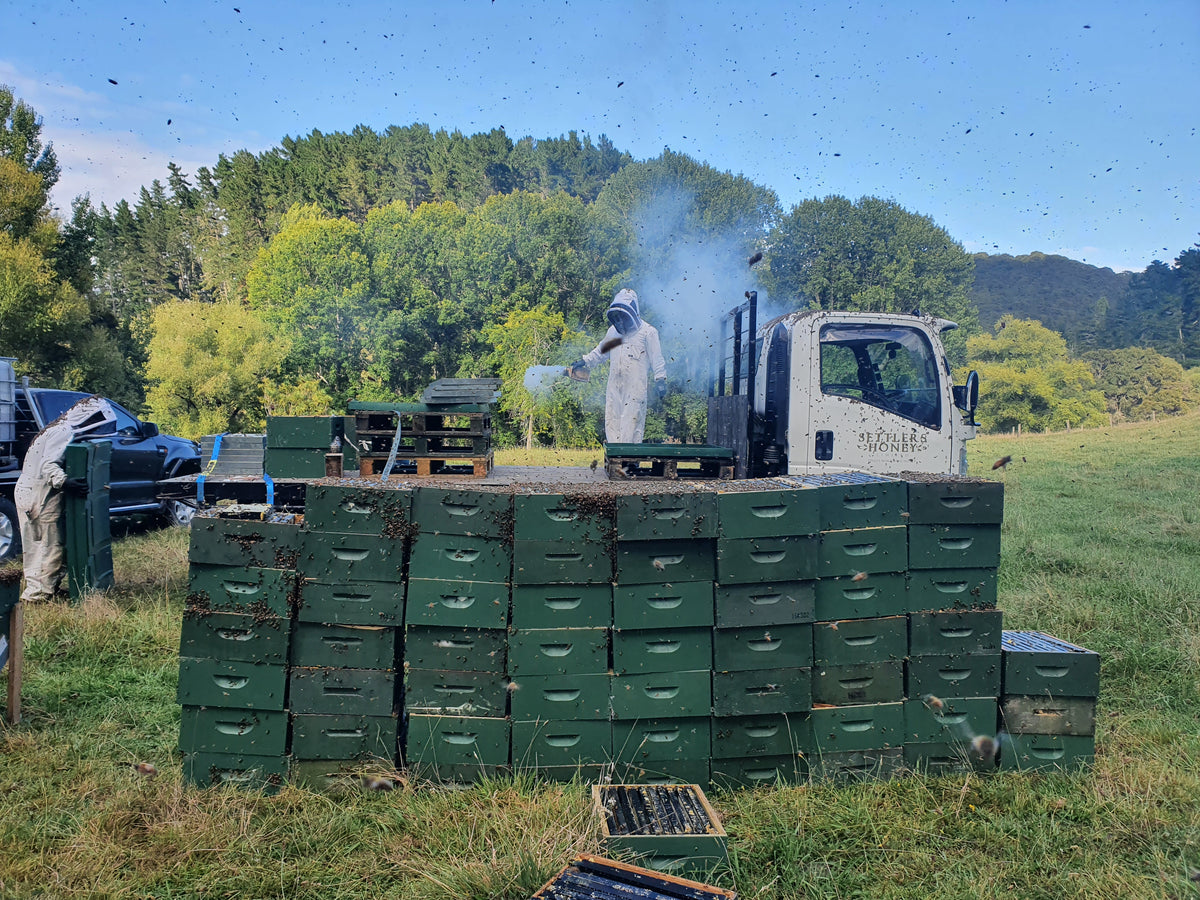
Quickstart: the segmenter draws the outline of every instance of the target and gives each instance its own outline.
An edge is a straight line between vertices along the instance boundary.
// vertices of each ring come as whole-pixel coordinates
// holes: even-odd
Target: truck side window
[[[848,397],[888,411],[930,428],[939,428],[941,423],[939,379],[935,356],[927,337],[918,330],[901,326],[836,324],[823,326],[820,333],[821,390],[826,394]]]

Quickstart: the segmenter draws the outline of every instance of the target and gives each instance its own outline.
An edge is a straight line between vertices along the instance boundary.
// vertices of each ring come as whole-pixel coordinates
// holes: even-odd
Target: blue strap
[[[214,470],[219,454],[223,438],[226,433],[216,435],[211,456],[204,470],[199,476],[197,480],[197,506],[204,504],[204,482],[207,476]]]
[[[263,479],[266,485],[266,504],[273,506],[274,504],[274,483],[271,477],[264,470]]]

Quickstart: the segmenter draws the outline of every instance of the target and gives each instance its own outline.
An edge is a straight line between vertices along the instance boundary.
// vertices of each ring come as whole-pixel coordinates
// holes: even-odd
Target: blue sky
[[[786,210],[806,197],[879,195],[932,218],[970,251],[1056,253],[1115,269],[1141,269],[1154,258],[1169,261],[1200,240],[1200,139],[1194,89],[1200,81],[1200,1],[1052,2],[980,0],[899,3],[657,2],[446,0],[441,3],[47,0],[32,4],[0,0],[0,80],[37,109],[64,172],[54,199],[63,209],[80,192],[110,204],[165,174],[168,159],[192,173],[224,152],[268,150],[284,136],[417,123],[470,133],[503,126],[511,138],[601,133],[640,160],[669,148],[774,189]]]

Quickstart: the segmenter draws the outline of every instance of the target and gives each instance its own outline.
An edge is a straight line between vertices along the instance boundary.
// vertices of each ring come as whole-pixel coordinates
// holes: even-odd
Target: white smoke
[[[535,395],[549,392],[557,380],[565,375],[563,366],[534,365],[527,368],[524,375],[523,383],[526,390]]]

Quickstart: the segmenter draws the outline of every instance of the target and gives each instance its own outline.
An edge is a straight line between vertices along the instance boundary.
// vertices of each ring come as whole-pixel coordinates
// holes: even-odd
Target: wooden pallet
[[[606,457],[606,469],[609,480],[638,479],[683,480],[728,480],[733,478],[733,461],[705,459],[690,459],[675,457],[660,458],[643,456],[632,457]]]
[[[478,479],[487,477],[493,467],[493,456],[490,452],[483,456],[471,457],[455,456],[397,457],[392,470],[392,475],[410,477],[429,477],[434,476]],[[387,456],[359,456],[360,476],[382,475],[387,463]]]

